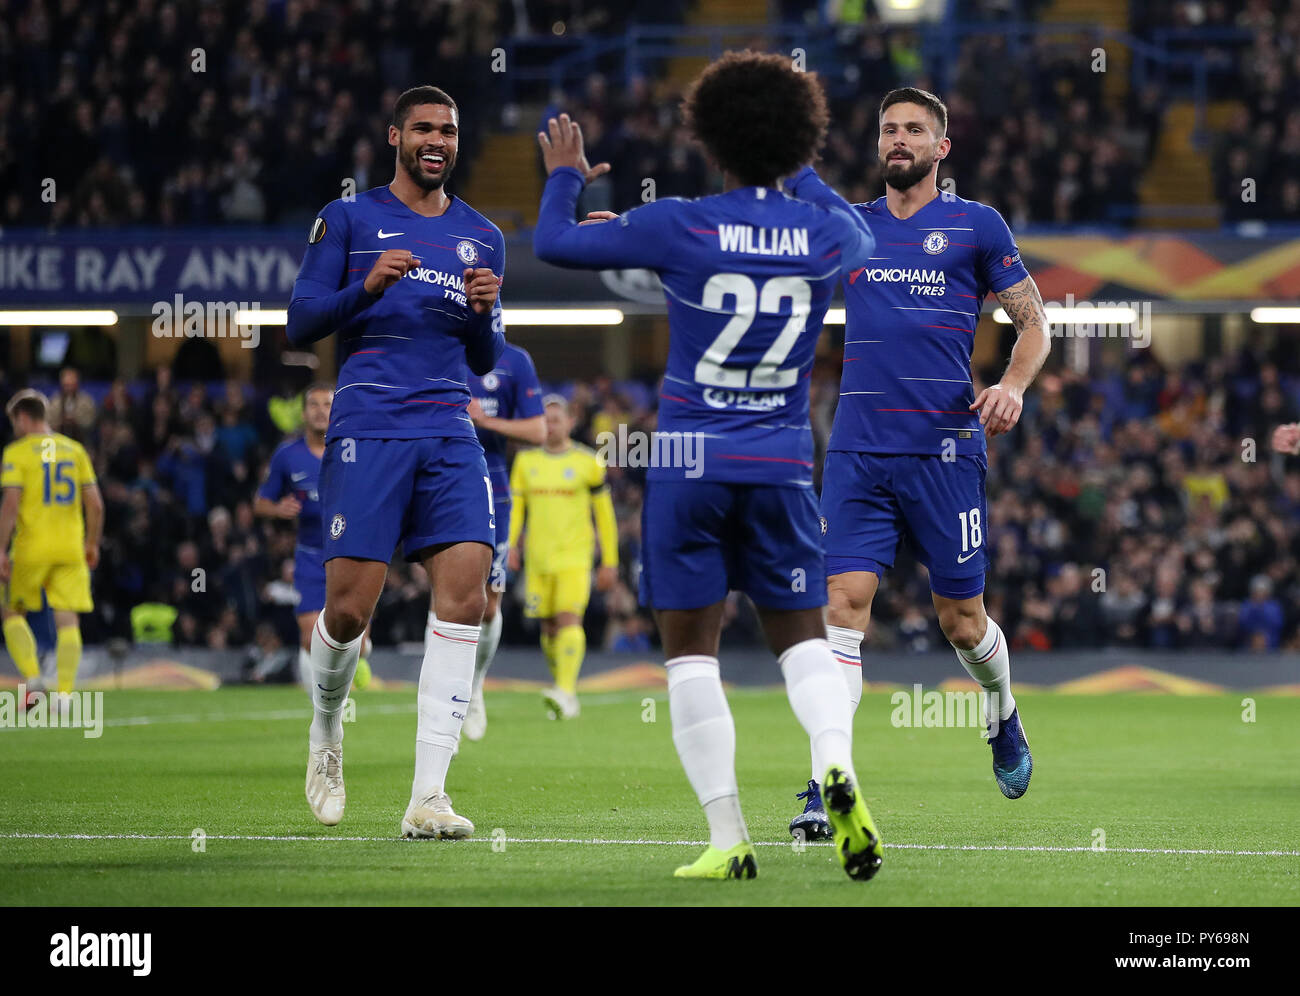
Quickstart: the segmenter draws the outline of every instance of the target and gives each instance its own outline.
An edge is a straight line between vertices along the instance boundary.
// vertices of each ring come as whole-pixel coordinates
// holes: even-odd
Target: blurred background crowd
[[[575,50],[546,46],[616,39],[631,25],[686,26],[707,0],[426,0],[247,0],[234,4],[184,0],[0,0],[0,225],[46,227],[306,225],[348,178],[362,191],[392,177],[386,128],[399,88],[434,81],[461,102],[463,125],[456,189],[487,168],[482,151],[496,132],[530,132],[538,114],[565,108],[582,122],[593,162],[608,158],[615,170],[586,193],[585,208],[622,210],[641,201],[649,177],[659,197],[705,193],[716,181],[680,126],[681,79],[668,58],[647,57],[630,78],[620,55],[529,91],[492,67],[496,50],[551,59]],[[1300,650],[1300,467],[1267,452],[1268,432],[1300,412],[1300,357],[1279,348],[1163,367],[1149,349],[1107,353],[1091,373],[1046,372],[1030,393],[1021,426],[990,448],[989,609],[1019,649],[1100,645]],[[1122,5],[1128,35],[1168,51],[1185,42],[1207,64],[1205,129],[1169,146],[1175,101],[1188,111],[1187,79],[1146,72],[1113,45],[1103,73],[1088,39],[1040,30],[1050,0],[952,0],[953,20],[967,26],[946,46],[924,29],[883,23],[870,0],[770,0],[768,21],[801,26],[814,41],[834,113],[821,171],[853,201],[880,196],[875,113],[879,96],[904,82],[937,88],[949,104],[952,151],[939,178],[959,195],[995,205],[1017,232],[1036,226],[1130,226],[1171,148],[1176,166],[1201,155],[1213,222],[1300,220],[1300,0],[1152,0]],[[252,496],[272,449],[294,426],[294,396],[273,351],[259,350],[253,381],[222,381],[196,339],[147,380],[115,381],[116,345],[104,336],[97,361],[78,354],[56,383],[29,380],[55,398],[55,427],[89,446],[107,502],[107,533],[86,640],[147,635],[179,644],[220,648],[295,643],[292,528],[252,517]],[[642,482],[634,471],[611,470],[622,546],[621,585],[593,599],[587,622],[590,646],[646,652],[656,637],[636,604]],[[904,551],[875,603],[871,645],[917,651],[942,646],[923,571]],[[654,383],[604,380],[549,385],[571,397],[580,439],[590,444],[607,428],[653,429]],[[374,619],[377,644],[420,641],[430,592],[420,567],[393,570]],[[813,374],[814,428],[823,449],[838,393],[838,363],[827,360]],[[732,597],[725,640],[742,644],[758,640],[751,608]],[[505,601],[507,643],[532,639],[513,592]],[[28,380],[0,372],[0,400]]]
[[[308,223],[320,205],[341,195],[340,178],[352,178],[360,191],[385,181],[390,155],[383,138],[397,90],[388,81],[433,80],[462,102],[465,114],[459,174],[463,185],[488,131],[524,126],[507,73],[493,73],[493,53],[512,40],[618,35],[629,25],[681,25],[693,6],[685,0],[609,4],[569,0],[427,1],[255,0],[230,5],[186,0],[111,0],[89,5],[70,0],[11,0],[0,8],[0,224],[64,226]],[[1093,46],[1031,29],[1046,5],[1038,0],[961,0],[956,16],[973,31],[1013,22],[1029,28],[957,35],[951,47],[924,43],[918,29],[881,22],[870,2],[783,0],[772,5],[778,18],[834,40],[815,65],[833,94],[834,128],[824,156],[827,175],[854,201],[877,196],[875,102],[889,89],[905,82],[938,88],[949,103],[952,153],[941,177],[956,183],[955,193],[996,205],[1016,230],[1035,224],[1133,224],[1144,172],[1150,166],[1170,96],[1155,73],[1107,93],[1108,74],[1129,72],[1127,58],[1098,71]],[[1167,0],[1131,5],[1127,30],[1144,41],[1170,26],[1227,31],[1222,40],[1195,44],[1210,55],[1209,100],[1242,99],[1239,112],[1208,124],[1216,197],[1228,222],[1267,211],[1274,219],[1300,219],[1300,0]],[[593,192],[594,206],[624,209],[639,202],[643,177],[655,177],[659,196],[700,193],[710,178],[682,132],[677,107],[680,91],[662,59],[646,58],[640,76],[627,81],[616,63],[549,94],[551,105],[579,113],[594,153],[616,165],[607,187]],[[55,198],[34,196],[48,177],[64,185]],[[1243,178],[1258,182],[1256,200],[1242,201]]]
[[[1093,374],[1045,373],[1028,397],[1020,427],[989,446],[989,607],[1017,648],[1044,649],[1112,645],[1169,648],[1300,649],[1300,461],[1270,454],[1267,442],[1272,427],[1300,413],[1300,356],[1247,353],[1167,370],[1147,353],[1131,350],[1109,356]],[[70,367],[51,390],[54,427],[87,444],[108,506],[103,557],[94,579],[96,610],[84,624],[87,641],[133,636],[132,607],[145,602],[175,607],[169,638],[178,645],[237,647],[252,642],[263,623],[291,646],[294,639],[293,526],[252,517],[252,495],[295,407],[237,382],[176,384],[163,367],[152,381],[84,384]],[[622,582],[610,593],[594,595],[587,622],[590,644],[616,650],[649,651],[656,637],[636,603],[643,471],[610,469],[619,524]],[[904,549],[876,601],[869,644],[912,652],[941,646],[924,569]],[[604,431],[655,428],[653,383],[600,381],[549,385],[570,397],[578,439],[594,447]],[[401,563],[391,573],[374,620],[374,640],[381,645],[422,640],[430,590],[421,567]],[[814,426],[823,453],[838,393],[838,364],[826,362],[813,380]],[[734,594],[728,606],[726,642],[745,645],[759,641],[752,609]],[[505,600],[506,643],[531,641],[514,586]]]

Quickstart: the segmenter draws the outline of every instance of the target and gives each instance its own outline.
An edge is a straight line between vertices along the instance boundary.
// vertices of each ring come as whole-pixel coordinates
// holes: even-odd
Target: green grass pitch
[[[758,848],[759,878],[749,882],[685,882],[672,879],[672,868],[695,858],[707,830],[672,747],[665,691],[585,695],[581,719],[566,725],[548,721],[535,693],[489,692],[488,738],[463,745],[448,786],[458,809],[477,824],[475,840],[410,842],[397,839],[413,766],[414,690],[361,693],[345,739],[346,816],[337,829],[316,825],[303,796],[308,708],[301,690],[233,688],[214,692],[108,692],[103,703],[109,724],[98,740],[74,730],[0,730],[0,903],[69,905],[378,904],[441,906],[481,904],[626,904],[891,905],[932,904],[1239,905],[1300,903],[1300,698],[1257,697],[1255,722],[1243,722],[1242,694],[1198,697],[1024,693],[1019,701],[1036,763],[1031,789],[1020,801],[1003,799],[991,775],[988,748],[974,729],[895,729],[888,693],[868,693],[855,719],[856,766],[886,844],[884,868],[870,884],[848,881],[827,845],[792,848],[786,829],[807,774],[807,744],[780,690],[735,689],[730,696],[736,720],[742,806]],[[204,850],[192,844],[196,828],[207,834]]]

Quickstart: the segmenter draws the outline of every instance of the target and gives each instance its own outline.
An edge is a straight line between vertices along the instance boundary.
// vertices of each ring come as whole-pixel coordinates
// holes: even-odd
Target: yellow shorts
[[[39,611],[42,606],[41,594],[43,589],[53,610],[86,613],[93,610],[90,582],[90,572],[85,562],[55,564],[17,560],[11,564],[11,577],[7,587],[5,602],[9,609],[19,612]]]
[[[529,618],[551,618],[562,613],[571,613],[582,619],[589,601],[591,586],[591,572],[589,568],[581,567],[548,572],[525,570],[525,615]]]

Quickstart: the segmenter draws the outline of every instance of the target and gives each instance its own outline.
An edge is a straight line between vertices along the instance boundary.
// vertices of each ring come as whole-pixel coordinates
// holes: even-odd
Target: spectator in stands
[[[50,424],[56,431],[82,441],[86,440],[95,422],[96,406],[93,398],[81,388],[79,373],[75,368],[65,367],[60,371],[59,390],[50,401]]]
[[[1284,616],[1281,604],[1273,597],[1273,581],[1265,575],[1257,575],[1250,583],[1250,599],[1242,607],[1238,616],[1239,641],[1244,648],[1255,651],[1278,649],[1281,640]]]

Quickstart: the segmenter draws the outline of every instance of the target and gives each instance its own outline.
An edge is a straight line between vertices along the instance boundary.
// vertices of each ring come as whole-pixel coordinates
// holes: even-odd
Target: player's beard
[[[881,160],[883,177],[889,186],[900,191],[907,190],[921,181],[931,172],[937,157],[932,153],[929,157],[922,158],[918,157],[903,163],[891,164],[885,159]]]
[[[444,150],[445,162],[441,175],[431,176],[425,173],[421,165],[420,155],[425,143],[419,143],[409,148],[403,147],[399,159],[401,165],[415,184],[427,192],[441,188],[450,176],[456,163],[455,153]]]

